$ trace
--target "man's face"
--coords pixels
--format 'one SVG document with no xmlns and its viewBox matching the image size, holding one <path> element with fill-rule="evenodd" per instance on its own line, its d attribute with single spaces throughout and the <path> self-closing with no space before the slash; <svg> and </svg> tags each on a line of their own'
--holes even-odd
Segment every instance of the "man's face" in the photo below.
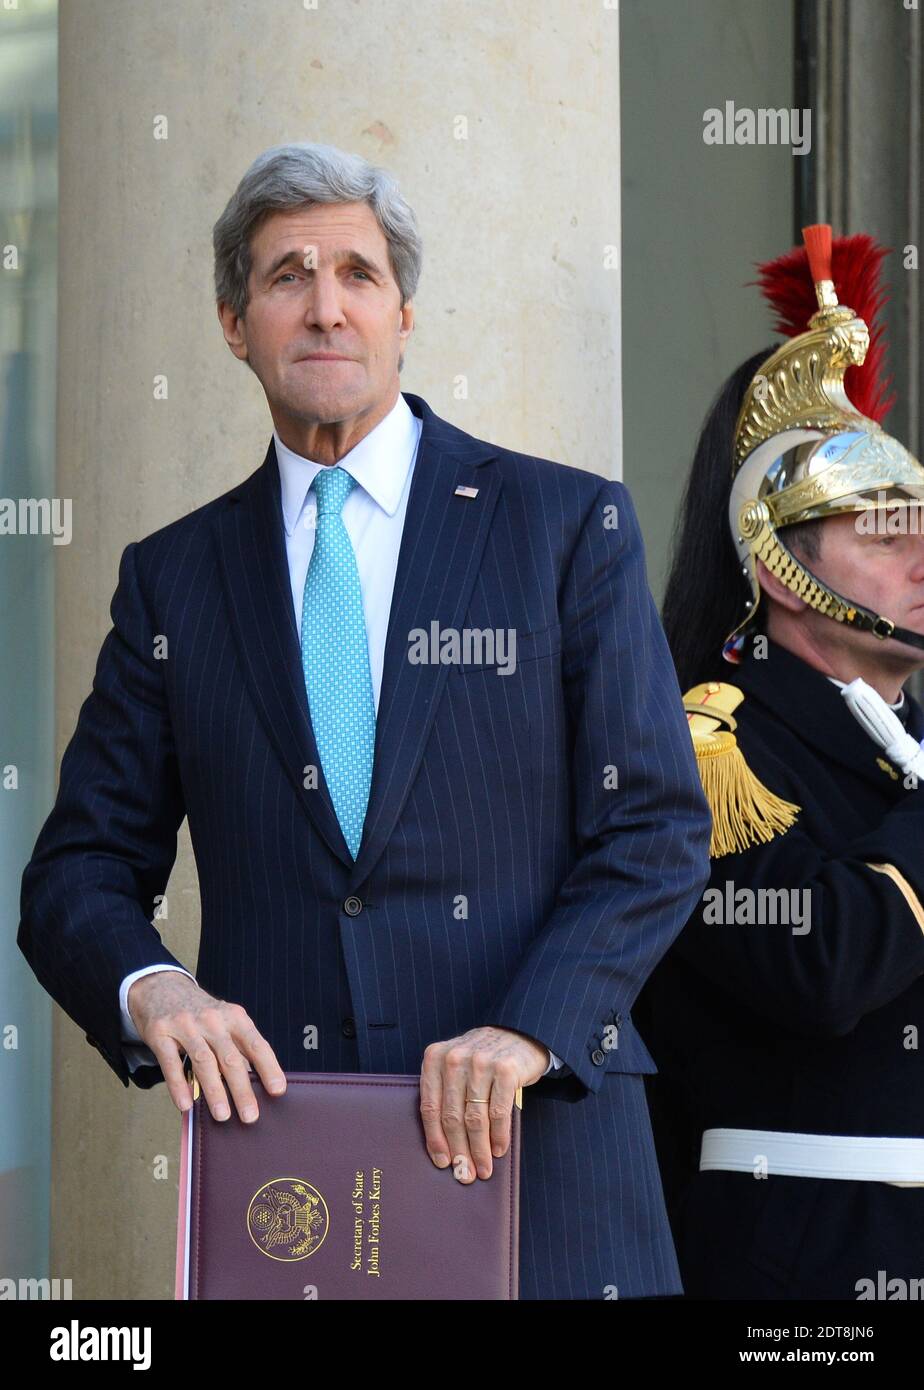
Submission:
<svg viewBox="0 0 924 1390">
<path fill-rule="evenodd" d="M 825 519 L 820 526 L 820 554 L 818 560 L 805 560 L 809 568 L 823 581 L 845 597 L 891 619 L 894 624 L 924 635 L 924 535 L 912 532 L 922 526 L 922 511 L 913 507 L 905 514 L 906 531 L 886 532 L 886 516 L 896 516 L 894 509 L 881 514 L 878 529 L 869 528 L 868 517 L 862 523 L 869 530 L 858 529 L 857 522 L 862 513 L 849 513 Z M 891 639 L 882 640 L 812 612 L 816 632 L 830 642 L 834 637 L 854 647 L 858 642 L 867 650 L 897 658 L 924 660 L 924 652 Z"/>
<path fill-rule="evenodd" d="M 371 209 L 364 203 L 351 202 L 269 214 L 251 239 L 252 267 L 248 284 L 250 297 L 244 317 L 238 319 L 225 304 L 218 308 L 227 341 L 237 356 L 249 363 L 263 386 L 277 428 L 298 436 L 300 430 L 318 424 L 355 420 L 394 400 L 397 394 L 399 357 L 414 324 L 411 302 L 401 308 L 399 289 L 391 269 L 386 239 Z"/>
</svg>

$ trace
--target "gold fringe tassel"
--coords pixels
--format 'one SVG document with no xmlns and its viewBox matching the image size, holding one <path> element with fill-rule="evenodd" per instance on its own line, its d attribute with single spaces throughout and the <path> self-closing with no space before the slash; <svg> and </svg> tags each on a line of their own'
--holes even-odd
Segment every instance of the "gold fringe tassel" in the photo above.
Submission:
<svg viewBox="0 0 924 1390">
<path fill-rule="evenodd" d="M 770 840 L 793 825 L 800 807 L 775 795 L 754 774 L 748 766 L 732 733 L 717 732 L 693 738 L 697 762 L 705 794 L 713 816 L 710 856 L 714 858 L 745 849 L 750 845 Z"/>
</svg>

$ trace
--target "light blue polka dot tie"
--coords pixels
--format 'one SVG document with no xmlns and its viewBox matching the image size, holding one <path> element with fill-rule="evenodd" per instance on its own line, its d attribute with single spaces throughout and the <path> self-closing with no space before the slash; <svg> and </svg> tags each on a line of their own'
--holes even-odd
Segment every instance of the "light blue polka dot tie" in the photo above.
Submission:
<svg viewBox="0 0 924 1390">
<path fill-rule="evenodd" d="M 310 714 L 323 770 L 342 832 L 355 861 L 358 853 L 371 785 L 375 734 L 375 708 L 360 582 L 354 551 L 341 516 L 342 506 L 357 481 L 339 466 L 326 466 L 317 474 L 312 485 L 317 495 L 317 519 L 314 544 L 303 593 L 301 633 L 301 654 Z"/>
</svg>

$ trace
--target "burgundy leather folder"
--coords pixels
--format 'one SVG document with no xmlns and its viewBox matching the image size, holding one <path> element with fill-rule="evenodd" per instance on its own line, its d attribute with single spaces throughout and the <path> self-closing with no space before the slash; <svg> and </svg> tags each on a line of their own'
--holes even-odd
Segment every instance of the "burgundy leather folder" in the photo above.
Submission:
<svg viewBox="0 0 924 1390">
<path fill-rule="evenodd" d="M 461 1184 L 450 1169 L 438 1170 L 427 1154 L 419 1111 L 419 1075 L 289 1073 L 284 1096 L 269 1096 L 255 1073 L 250 1076 L 260 1111 L 258 1121 L 245 1126 L 233 1106 L 230 1120 L 215 1122 L 201 1093 L 183 1117 L 176 1279 L 177 1299 L 510 1300 L 517 1298 L 519 1177 L 521 1110 L 514 1106 L 511 1144 L 505 1157 L 493 1159 L 492 1178 Z"/>
</svg>

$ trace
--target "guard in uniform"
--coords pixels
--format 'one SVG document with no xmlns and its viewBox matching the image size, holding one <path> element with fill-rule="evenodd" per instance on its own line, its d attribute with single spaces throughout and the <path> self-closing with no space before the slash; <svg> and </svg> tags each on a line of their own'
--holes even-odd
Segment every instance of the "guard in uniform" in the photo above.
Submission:
<svg viewBox="0 0 924 1390">
<path fill-rule="evenodd" d="M 902 686 L 924 663 L 924 469 L 879 423 L 886 407 L 875 317 L 882 298 L 877 279 L 883 253 L 868 237 L 832 238 L 829 226 L 805 229 L 805 246 L 761 268 L 762 285 L 789 340 L 743 365 L 720 394 L 701 436 L 678 531 L 664 614 L 706 792 L 713 810 L 712 875 L 701 904 L 650 979 L 633 1013 L 660 1069 L 651 1082 L 650 1106 L 684 1287 L 690 1298 L 848 1299 L 924 1297 L 924 728 L 924 711 Z"/>
</svg>

